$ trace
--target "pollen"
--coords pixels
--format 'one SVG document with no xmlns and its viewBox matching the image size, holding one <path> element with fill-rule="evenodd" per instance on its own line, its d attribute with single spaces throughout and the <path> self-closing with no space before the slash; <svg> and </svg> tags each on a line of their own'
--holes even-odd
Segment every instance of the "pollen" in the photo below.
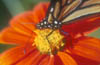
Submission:
<svg viewBox="0 0 100 65">
<path fill-rule="evenodd" d="M 53 54 L 60 50 L 61 50 L 62 46 L 63 48 L 64 46 L 65 45 L 63 41 L 64 37 L 64 36 L 60 34 L 59 30 L 55 30 L 53 31 L 50 29 L 45 29 L 41 30 L 37 29 L 34 31 L 36 33 L 36 37 L 34 41 L 35 44 L 37 48 L 41 53 L 48 54 Z"/>
</svg>

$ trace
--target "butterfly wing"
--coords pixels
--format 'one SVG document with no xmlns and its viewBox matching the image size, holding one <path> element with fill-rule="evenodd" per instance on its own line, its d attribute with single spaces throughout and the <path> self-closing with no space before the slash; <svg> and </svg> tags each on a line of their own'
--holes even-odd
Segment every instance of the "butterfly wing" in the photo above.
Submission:
<svg viewBox="0 0 100 65">
<path fill-rule="evenodd" d="M 67 17 L 65 17 L 65 20 L 64 18 L 62 22 L 67 22 L 72 23 L 68 21 L 71 21 L 77 19 L 79 19 L 83 17 L 93 15 L 97 13 L 100 13 L 100 5 L 96 5 L 94 6 L 90 6 L 82 8 L 81 8 L 77 10 Z"/>
<path fill-rule="evenodd" d="M 99 4 L 100 4 L 100 0 L 88 0 L 84 2 L 81 6 L 81 7 L 85 7 L 90 5 Z"/>
<path fill-rule="evenodd" d="M 47 19 L 49 23 L 52 23 L 54 19 L 56 19 L 60 21 L 61 21 L 62 18 L 65 17 L 76 9 L 80 4 L 81 2 L 82 4 L 82 0 L 51 0 L 51 3 L 47 13 L 47 18 L 49 19 Z"/>
<path fill-rule="evenodd" d="M 61 8 L 61 0 L 51 0 L 51 3 L 48 10 L 47 15 L 47 19 L 49 23 L 52 23 L 54 19 L 57 19 L 59 15 Z"/>
<path fill-rule="evenodd" d="M 60 21 L 64 18 L 68 16 L 70 15 L 68 14 L 70 14 L 76 9 L 77 9 L 82 2 L 82 0 L 70 0 L 72 1 L 68 0 L 67 0 L 67 4 L 64 5 L 66 6 L 62 6 L 62 10 L 60 14 L 60 17 L 58 18 Z M 62 1 L 63 1 L 64 0 L 62 0 Z M 70 1 L 70 2 L 69 3 L 69 1 Z"/>
<path fill-rule="evenodd" d="M 71 20 L 75 20 L 80 19 L 84 17 L 94 15 L 98 13 L 100 14 L 100 0 L 88 0 L 84 1 L 81 5 L 80 3 L 80 6 L 76 9 L 69 15 L 65 17 L 63 17 L 62 22 L 68 24 L 74 22 Z"/>
</svg>

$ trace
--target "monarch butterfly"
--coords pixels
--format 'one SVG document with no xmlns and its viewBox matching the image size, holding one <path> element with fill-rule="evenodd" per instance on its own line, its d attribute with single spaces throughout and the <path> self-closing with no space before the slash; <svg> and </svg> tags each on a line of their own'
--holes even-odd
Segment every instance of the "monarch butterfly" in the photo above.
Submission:
<svg viewBox="0 0 100 65">
<path fill-rule="evenodd" d="M 38 28 L 41 29 L 45 28 L 58 29 L 64 24 L 69 24 L 74 22 L 72 20 L 78 19 L 82 17 L 92 15 L 98 13 L 100 13 L 100 0 L 94 0 L 96 1 L 92 0 L 51 0 L 51 3 L 48 9 L 47 15 L 46 16 L 43 21 L 38 24 L 37 25 Z"/>
<path fill-rule="evenodd" d="M 79 19 L 83 17 L 89 16 L 99 13 L 100 15 L 100 0 L 94 0 L 96 1 L 92 0 L 51 0 L 50 6 L 49 6 L 46 17 L 45 16 L 44 20 L 42 20 L 38 25 L 37 23 L 37 27 L 38 29 L 42 29 L 49 28 L 55 30 L 56 29 L 60 29 L 63 24 L 69 25 L 70 24 L 76 23 L 78 22 L 73 22 L 73 20 L 75 20 Z M 52 33 L 51 31 L 50 35 Z"/>
<path fill-rule="evenodd" d="M 77 20 L 82 18 L 82 20 L 83 20 L 84 17 L 87 18 L 98 14 L 99 13 L 100 15 L 100 0 L 94 0 L 96 1 L 92 0 L 51 0 L 51 2 L 47 12 L 46 16 L 42 21 L 37 24 L 37 27 L 39 31 L 37 31 L 37 28 L 35 32 L 36 32 L 38 37 L 38 34 L 40 38 L 37 37 L 35 43 L 41 44 L 41 46 L 39 47 L 38 46 L 37 44 L 37 46 L 39 49 L 40 51 L 40 52 L 44 53 L 55 54 L 59 49 L 60 51 L 62 47 L 63 49 L 65 45 L 72 45 L 69 47 L 73 47 L 72 40 L 73 34 L 74 36 L 73 32 L 74 31 L 70 32 L 66 30 L 63 30 L 63 27 L 66 28 L 63 26 L 67 26 L 78 23 L 82 23 L 85 21 L 76 21 Z M 70 37 L 71 42 L 70 40 L 70 44 L 66 44 L 66 41 L 69 40 Z M 41 42 L 42 42 L 41 39 L 43 39 L 44 43 L 42 44 Z M 81 35 L 85 35 L 81 32 L 80 33 Z M 69 26 L 68 28 L 66 27 L 67 29 L 69 28 L 70 30 Z M 40 40 L 40 42 L 37 42 L 38 41 Z M 65 38 L 66 36 L 67 38 L 67 39 Z M 65 37 L 63 36 L 66 35 Z M 42 45 L 44 45 L 43 46 L 42 48 Z M 83 28 L 82 30 L 84 30 Z M 100 26 L 100 23 L 99 24 Z M 60 34 L 61 33 L 63 34 Z"/>
</svg>

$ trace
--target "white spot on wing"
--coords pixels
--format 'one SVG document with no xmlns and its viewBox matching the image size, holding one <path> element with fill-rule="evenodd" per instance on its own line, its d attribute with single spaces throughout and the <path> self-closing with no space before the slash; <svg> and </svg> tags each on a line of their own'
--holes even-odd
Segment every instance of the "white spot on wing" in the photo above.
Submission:
<svg viewBox="0 0 100 65">
<path fill-rule="evenodd" d="M 50 12 L 54 12 L 52 11 L 55 9 L 51 8 Z"/>
<path fill-rule="evenodd" d="M 58 24 L 58 22 L 56 21 L 53 22 L 56 24 Z"/>
<path fill-rule="evenodd" d="M 43 23 L 40 24 L 43 25 Z"/>
<path fill-rule="evenodd" d="M 45 22 L 44 20 L 44 24 L 47 24 L 46 20 Z"/>
</svg>

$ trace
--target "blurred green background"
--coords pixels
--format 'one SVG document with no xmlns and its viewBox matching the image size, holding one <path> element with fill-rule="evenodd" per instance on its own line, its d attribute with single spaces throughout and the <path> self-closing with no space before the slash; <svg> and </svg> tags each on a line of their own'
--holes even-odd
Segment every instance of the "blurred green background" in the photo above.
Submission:
<svg viewBox="0 0 100 65">
<path fill-rule="evenodd" d="M 35 5 L 40 2 L 46 1 L 50 1 L 48 0 L 0 0 L 0 30 L 4 27 L 8 25 L 9 20 L 14 16 L 22 12 L 29 10 L 31 10 L 34 6 Z M 12 45 L 8 45 L 0 44 L 0 53 L 3 52 L 3 51 L 8 49 L 9 48 L 14 47 Z M 90 36 L 92 36 L 100 38 L 100 28 L 99 30 L 89 35 Z"/>
</svg>

